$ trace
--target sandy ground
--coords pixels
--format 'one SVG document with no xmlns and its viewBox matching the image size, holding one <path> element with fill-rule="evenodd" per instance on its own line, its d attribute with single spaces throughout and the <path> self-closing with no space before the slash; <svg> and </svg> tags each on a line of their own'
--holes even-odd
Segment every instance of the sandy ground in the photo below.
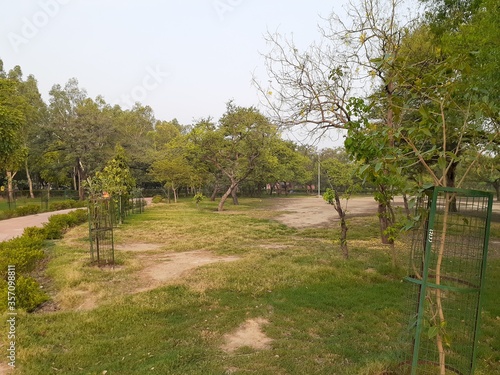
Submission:
<svg viewBox="0 0 500 375">
<path fill-rule="evenodd" d="M 318 228 L 329 227 L 333 222 L 338 221 L 338 215 L 334 208 L 330 205 L 321 197 L 303 197 L 299 198 L 277 198 L 276 201 L 275 209 L 283 213 L 275 219 L 288 226 L 296 228 L 304 228 L 313 227 Z M 373 198 L 374 197 L 357 197 L 349 200 L 347 204 L 348 215 L 352 217 L 357 215 L 376 214 L 378 205 Z"/>
</svg>

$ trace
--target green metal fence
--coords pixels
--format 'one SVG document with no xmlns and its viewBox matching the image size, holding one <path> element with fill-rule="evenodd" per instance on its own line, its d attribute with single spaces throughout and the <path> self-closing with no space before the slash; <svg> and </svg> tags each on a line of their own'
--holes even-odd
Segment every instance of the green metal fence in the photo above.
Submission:
<svg viewBox="0 0 500 375">
<path fill-rule="evenodd" d="M 481 294 L 484 282 L 493 198 L 491 193 L 450 188 L 435 187 L 427 192 L 417 205 L 417 218 L 412 243 L 408 281 L 411 288 L 409 301 L 410 317 L 403 344 L 404 357 L 400 365 L 400 373 L 415 375 L 473 374 L 474 370 L 481 308 Z"/>
</svg>

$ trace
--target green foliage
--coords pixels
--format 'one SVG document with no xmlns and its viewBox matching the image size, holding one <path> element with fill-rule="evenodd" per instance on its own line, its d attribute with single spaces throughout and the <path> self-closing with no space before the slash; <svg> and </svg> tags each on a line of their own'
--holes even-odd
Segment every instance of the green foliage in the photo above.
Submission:
<svg viewBox="0 0 500 375">
<path fill-rule="evenodd" d="M 203 194 L 199 192 L 194 195 L 193 200 L 196 204 L 197 205 L 206 198 Z"/>
<path fill-rule="evenodd" d="M 115 148 L 115 156 L 107 164 L 101 172 L 97 172 L 95 176 L 94 182 L 97 183 L 102 191 L 106 192 L 112 196 L 120 196 L 129 194 L 135 186 L 135 180 L 132 176 L 125 153 L 125 151 L 122 146 L 117 145 Z"/>
<path fill-rule="evenodd" d="M 80 201 L 68 199 L 68 200 L 61 201 L 55 202 L 50 203 L 49 207 L 49 211 L 56 211 L 65 209 L 85 207 L 86 203 L 85 201 Z"/>
<path fill-rule="evenodd" d="M 49 300 L 49 296 L 42 290 L 39 283 L 34 278 L 21 275 L 16 278 L 15 286 L 16 302 L 16 309 L 22 309 L 28 312 L 32 312 L 43 303 Z M 7 301 L 8 291 L 8 282 L 2 279 L 0 282 L 0 295 L 3 300 Z M 4 308 L 0 308 L 1 311 Z"/>
<path fill-rule="evenodd" d="M 22 145 L 21 140 L 21 130 L 26 122 L 26 118 L 24 114 L 24 108 L 26 103 L 23 97 L 19 95 L 17 88 L 17 83 L 11 79 L 5 78 L 0 74 L 0 167 L 3 170 L 11 155 L 16 154 Z M 3 73 L 3 72 L 0 68 L 0 73 Z"/>
<path fill-rule="evenodd" d="M 21 274 L 27 274 L 34 270 L 37 264 L 45 256 L 42 247 L 44 238 L 38 236 L 30 237 L 25 235 L 11 239 L 12 240 L 0 242 L 0 274 L 2 275 L 2 279 L 6 279 L 8 265 L 16 265 L 16 271 Z"/>
<path fill-rule="evenodd" d="M 87 210 L 76 210 L 66 214 L 52 215 L 47 223 L 41 228 L 35 227 L 25 228 L 23 235 L 12 239 L 8 241 L 0 242 L 0 276 L 0 295 L 4 296 L 7 292 L 7 271 L 9 265 L 15 265 L 16 277 L 16 307 L 23 309 L 29 312 L 33 310 L 42 303 L 48 300 L 48 296 L 40 289 L 40 285 L 30 275 L 38 266 L 45 256 L 43 249 L 45 239 L 60 239 L 67 229 L 88 221 Z M 5 304 L 0 307 L 0 311 L 6 308 Z M 4 300 L 8 300 L 5 296 Z"/>
<path fill-rule="evenodd" d="M 160 195 L 156 195 L 152 197 L 152 203 L 162 203 L 163 201 L 163 197 Z"/>
<path fill-rule="evenodd" d="M 88 220 L 87 210 L 77 210 L 66 214 L 60 214 L 52 215 L 49 219 L 48 223 L 44 224 L 43 229 L 45 230 L 46 238 L 49 239 L 61 239 L 67 229 L 83 223 Z"/>
<path fill-rule="evenodd" d="M 40 212 L 41 210 L 40 206 L 38 205 L 29 204 L 29 205 L 18 207 L 14 210 L 14 216 L 18 217 L 20 216 L 24 216 L 36 214 Z"/>
</svg>

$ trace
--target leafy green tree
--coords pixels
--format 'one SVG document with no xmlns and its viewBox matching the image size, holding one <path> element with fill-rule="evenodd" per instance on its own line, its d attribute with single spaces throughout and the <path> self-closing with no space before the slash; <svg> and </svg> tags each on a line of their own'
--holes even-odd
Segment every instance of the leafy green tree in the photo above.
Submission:
<svg viewBox="0 0 500 375">
<path fill-rule="evenodd" d="M 17 66 L 8 72 L 8 78 L 15 82 L 19 93 L 23 98 L 25 103 L 22 107 L 25 115 L 26 121 L 21 131 L 21 136 L 22 150 L 16 155 L 12 155 L 11 166 L 12 170 L 8 172 L 8 178 L 11 179 L 16 175 L 19 169 L 24 168 L 28 182 L 31 197 L 34 198 L 33 189 L 33 184 L 30 171 L 30 166 L 39 160 L 40 151 L 37 147 L 39 143 L 40 135 L 41 130 L 47 122 L 48 116 L 47 106 L 43 101 L 39 92 L 37 82 L 33 75 L 29 75 L 26 80 L 23 80 L 23 74 L 20 67 Z"/>
<path fill-rule="evenodd" d="M 8 187 L 9 199 L 13 201 L 13 179 L 20 167 L 22 167 L 26 154 L 26 149 L 23 143 L 23 130 L 26 125 L 26 108 L 27 104 L 25 98 L 21 95 L 18 82 L 12 76 L 12 72 L 10 72 L 11 77 L 6 77 L 2 70 L 0 77 L 0 169 L 6 173 Z M 16 73 L 19 69 L 14 70 Z"/>
<path fill-rule="evenodd" d="M 112 157 L 112 152 L 116 139 L 116 132 L 113 126 L 113 110 L 100 96 L 94 100 L 87 98 L 85 90 L 80 90 L 77 79 L 70 79 L 63 89 L 58 85 L 52 86 L 50 102 L 51 125 L 54 143 L 57 140 L 69 163 L 74 166 L 73 170 L 75 189 L 79 191 L 80 199 L 84 199 L 84 191 L 82 183 L 89 176 L 104 167 L 106 161 Z"/>
<path fill-rule="evenodd" d="M 136 184 L 129 167 L 127 158 L 125 154 L 125 150 L 120 145 L 116 145 L 114 157 L 107 163 L 103 170 L 95 173 L 95 177 L 92 181 L 94 188 L 98 186 L 103 193 L 109 195 L 115 202 L 117 209 L 117 216 L 120 224 L 122 224 L 123 220 L 124 205 L 129 195 Z"/>
<path fill-rule="evenodd" d="M 184 136 L 179 135 L 164 146 L 157 156 L 157 160 L 152 163 L 150 172 L 154 180 L 165 184 L 165 187 L 173 192 L 174 198 L 174 202 L 177 202 L 178 196 L 178 189 L 182 186 L 188 186 L 195 182 L 197 174 L 194 164 L 189 161 L 189 144 Z"/>
<path fill-rule="evenodd" d="M 287 185 L 291 183 L 305 184 L 312 179 L 310 168 L 311 160 L 300 152 L 297 148 L 296 144 L 291 141 L 286 141 L 279 138 L 271 145 L 270 153 L 273 158 L 273 163 L 268 165 L 269 175 L 268 173 L 267 182 L 278 183 L 284 183 L 285 189 L 285 194 L 288 194 Z"/>
<path fill-rule="evenodd" d="M 229 186 L 219 202 L 218 210 L 222 212 L 226 199 L 233 194 L 233 199 L 235 199 L 238 186 L 249 177 L 261 163 L 265 162 L 270 142 L 277 137 L 276 129 L 265 116 L 260 113 L 254 107 L 246 108 L 237 106 L 229 102 L 225 113 L 221 118 L 217 127 L 209 121 L 202 121 L 192 130 L 191 138 L 201 152 L 200 157 L 209 163 L 229 180 Z"/>
<path fill-rule="evenodd" d="M 113 114 L 113 127 L 116 140 L 123 146 L 130 161 L 130 166 L 132 173 L 138 184 L 142 184 L 149 181 L 150 177 L 148 171 L 154 159 L 155 141 L 155 125 L 157 121 L 154 116 L 153 110 L 148 106 L 143 106 L 137 103 L 132 109 L 124 111 L 115 107 Z M 158 133 L 162 133 L 162 124 Z M 156 144 L 161 145 L 161 142 Z"/>
</svg>

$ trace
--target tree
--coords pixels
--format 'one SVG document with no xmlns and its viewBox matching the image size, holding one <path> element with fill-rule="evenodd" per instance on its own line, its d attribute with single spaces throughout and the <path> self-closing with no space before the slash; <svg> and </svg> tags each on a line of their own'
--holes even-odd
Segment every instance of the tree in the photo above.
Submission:
<svg viewBox="0 0 500 375">
<path fill-rule="evenodd" d="M 153 161 L 155 146 L 155 124 L 158 124 L 151 107 L 137 104 L 130 110 L 123 111 L 119 108 L 113 109 L 113 128 L 116 137 L 124 148 L 130 160 L 130 166 L 133 176 L 139 184 L 146 182 L 151 178 L 148 171 Z M 159 133 L 162 133 L 162 126 L 160 125 Z"/>
<path fill-rule="evenodd" d="M 349 124 L 356 120 L 352 115 L 350 104 L 357 91 L 363 90 L 371 83 L 385 88 L 383 99 L 378 107 L 380 110 L 378 119 L 383 126 L 393 130 L 397 120 L 392 103 L 396 88 L 394 70 L 389 67 L 397 57 L 403 37 L 410 31 L 411 21 L 403 22 L 400 16 L 403 0 L 390 0 L 389 3 L 379 0 L 361 0 L 356 3 L 350 3 L 345 18 L 333 13 L 328 19 L 328 27 L 322 30 L 323 38 L 321 42 L 313 45 L 305 52 L 300 52 L 292 41 L 284 40 L 276 35 L 268 35 L 267 41 L 271 46 L 271 52 L 265 57 L 270 83 L 265 86 L 255 81 L 262 95 L 263 102 L 279 123 L 286 127 L 301 126 L 309 129 L 319 136 L 328 130 L 335 129 L 347 130 Z M 393 224 L 390 212 L 391 197 L 385 193 L 391 190 L 375 179 L 380 194 L 375 197 L 379 204 L 379 212 L 382 243 L 393 243 L 386 233 Z M 389 138 L 389 145 L 394 146 L 393 139 Z"/>
<path fill-rule="evenodd" d="M 189 159 L 189 145 L 185 136 L 178 135 L 178 136 L 162 147 L 162 150 L 157 153 L 156 160 L 151 164 L 150 173 L 154 180 L 163 183 L 167 189 L 172 190 L 175 204 L 178 198 L 178 189 L 182 186 L 189 186 L 195 178 L 196 171 Z"/>
<path fill-rule="evenodd" d="M 209 121 L 202 121 L 195 126 L 190 135 L 191 138 L 201 152 L 200 157 L 207 161 L 229 180 L 229 186 L 219 202 L 218 210 L 222 212 L 226 199 L 232 194 L 236 204 L 236 194 L 239 184 L 246 180 L 265 159 L 269 143 L 277 136 L 276 129 L 265 116 L 253 107 L 247 108 L 237 106 L 230 102 L 226 106 L 226 112 L 221 118 L 217 127 Z"/>
<path fill-rule="evenodd" d="M 99 186 L 103 193 L 107 193 L 114 200 L 118 207 L 118 213 L 119 223 L 122 224 L 123 216 L 123 202 L 131 192 L 135 185 L 135 181 L 131 174 L 127 159 L 125 154 L 125 150 L 119 145 L 115 145 L 115 155 L 105 166 L 102 171 L 96 172 L 93 184 Z"/>
<path fill-rule="evenodd" d="M 114 111 L 100 96 L 94 100 L 87 98 L 85 90 L 80 90 L 77 79 L 70 79 L 63 89 L 58 85 L 54 85 L 50 93 L 51 128 L 54 141 L 58 141 L 69 163 L 73 164 L 73 174 L 75 190 L 78 190 L 80 199 L 84 199 L 84 191 L 82 183 L 89 176 L 104 167 L 106 161 L 112 157 L 112 149 L 116 136 L 116 132 L 113 126 Z"/>
<path fill-rule="evenodd" d="M 23 145 L 23 129 L 26 125 L 26 102 L 20 92 L 18 82 L 11 77 L 6 77 L 2 69 L 0 76 L 0 169 L 6 172 L 8 187 L 9 200 L 13 201 L 13 179 L 18 170 L 23 164 L 26 153 L 26 149 Z M 16 68 L 14 72 L 19 71 Z"/>
<path fill-rule="evenodd" d="M 269 149 L 264 160 L 256 167 L 255 171 L 250 178 L 259 188 L 263 188 L 267 184 L 271 185 L 270 195 L 276 189 L 279 195 L 283 189 L 285 194 L 289 194 L 289 188 L 295 184 L 304 184 L 311 180 L 311 171 L 309 167 L 311 163 L 310 159 L 299 151 L 295 143 L 277 137 L 268 144 Z"/>
<path fill-rule="evenodd" d="M 8 74 L 8 78 L 15 82 L 19 93 L 23 98 L 25 102 L 23 109 L 26 121 L 21 131 L 21 137 L 22 149 L 17 156 L 13 156 L 11 163 L 11 169 L 8 173 L 8 180 L 12 179 L 16 174 L 18 170 L 24 167 L 28 183 L 31 198 L 34 198 L 33 188 L 33 184 L 30 172 L 30 165 L 34 163 L 39 156 L 36 151 L 37 146 L 40 137 L 39 133 L 47 121 L 48 114 L 46 105 L 43 101 L 40 93 L 38 89 L 37 82 L 33 75 L 29 75 L 25 81 L 23 81 L 23 75 L 20 67 L 16 65 Z"/>
<path fill-rule="evenodd" d="M 337 213 L 340 221 L 340 227 L 341 231 L 340 238 L 340 246 L 342 254 L 346 259 L 349 258 L 349 254 L 347 240 L 348 225 L 346 219 L 348 202 L 353 191 L 355 191 L 356 186 L 354 182 L 354 178 L 356 167 L 354 163 L 346 163 L 336 158 L 322 159 L 322 168 L 327 175 L 329 186 L 323 196 L 326 201 L 333 206 Z"/>
</svg>

